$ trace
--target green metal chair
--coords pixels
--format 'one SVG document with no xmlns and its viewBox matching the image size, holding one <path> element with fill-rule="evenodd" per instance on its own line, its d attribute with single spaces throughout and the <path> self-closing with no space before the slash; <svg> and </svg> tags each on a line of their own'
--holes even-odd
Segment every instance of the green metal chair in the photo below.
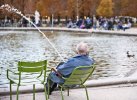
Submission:
<svg viewBox="0 0 137 100">
<path fill-rule="evenodd" d="M 87 100 L 89 100 L 88 92 L 86 86 L 84 84 L 89 77 L 90 77 L 93 72 L 95 68 L 95 65 L 91 65 L 93 66 L 80 66 L 74 69 L 71 75 L 67 78 L 61 77 L 65 79 L 65 80 L 64 84 L 58 86 L 62 87 L 61 88 L 61 92 L 62 100 L 64 100 L 63 93 L 62 92 L 63 88 L 67 88 L 68 90 L 68 97 L 69 95 L 69 88 L 75 86 L 79 85 L 80 87 L 84 87 L 86 92 Z"/>
<path fill-rule="evenodd" d="M 13 71 L 8 69 L 7 72 L 7 77 L 10 81 L 10 100 L 12 100 L 12 84 L 17 84 L 17 100 L 18 100 L 19 96 L 18 97 L 19 93 L 19 86 L 24 85 L 24 86 L 27 85 L 33 85 L 33 100 L 35 100 L 35 84 L 43 84 L 44 86 L 46 100 L 48 100 L 48 98 L 45 85 L 47 68 L 47 60 L 43 60 L 45 61 L 31 62 L 21 62 L 23 61 L 18 62 L 18 71 L 16 72 Z"/>
</svg>

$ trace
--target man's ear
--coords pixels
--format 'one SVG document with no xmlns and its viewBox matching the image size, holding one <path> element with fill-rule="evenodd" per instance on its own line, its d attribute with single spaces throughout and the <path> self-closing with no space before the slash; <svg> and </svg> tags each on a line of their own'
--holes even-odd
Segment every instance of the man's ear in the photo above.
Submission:
<svg viewBox="0 0 137 100">
<path fill-rule="evenodd" d="M 76 50 L 73 48 L 72 50 L 77 54 L 78 54 L 77 50 Z"/>
<path fill-rule="evenodd" d="M 75 53 L 78 54 L 78 53 L 75 49 Z"/>
<path fill-rule="evenodd" d="M 89 51 L 88 50 L 87 55 L 89 55 Z"/>
</svg>

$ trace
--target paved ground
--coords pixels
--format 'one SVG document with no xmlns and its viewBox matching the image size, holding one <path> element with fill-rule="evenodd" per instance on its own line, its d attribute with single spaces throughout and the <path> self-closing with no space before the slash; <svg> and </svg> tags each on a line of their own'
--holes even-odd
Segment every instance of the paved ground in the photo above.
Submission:
<svg viewBox="0 0 137 100">
<path fill-rule="evenodd" d="M 137 84 L 127 84 L 125 85 L 110 86 L 100 87 L 96 87 L 88 88 L 89 98 L 91 100 L 137 100 Z M 64 96 L 65 100 L 86 100 L 86 97 L 84 89 L 83 88 L 81 89 L 71 89 L 70 92 L 70 96 L 67 96 L 67 91 L 64 92 Z M 61 100 L 61 98 L 60 91 L 54 91 L 52 95 L 51 95 L 49 100 Z M 32 100 L 33 98 L 32 99 L 32 94 L 20 94 L 19 99 L 20 100 Z M 36 93 L 36 100 L 45 100 L 44 92 L 38 92 L 40 93 Z M 2 96 L 1 95 L 0 100 L 9 100 L 9 96 Z M 16 100 L 16 96 L 14 94 L 13 96 L 13 100 Z"/>
</svg>

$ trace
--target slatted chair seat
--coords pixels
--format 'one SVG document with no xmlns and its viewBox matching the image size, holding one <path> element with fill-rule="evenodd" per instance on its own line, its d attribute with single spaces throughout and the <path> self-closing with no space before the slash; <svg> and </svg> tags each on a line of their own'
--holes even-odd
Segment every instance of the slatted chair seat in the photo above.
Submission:
<svg viewBox="0 0 137 100">
<path fill-rule="evenodd" d="M 36 76 L 38 76 L 38 72 L 37 74 L 35 73 L 31 74 L 23 74 L 21 78 L 22 78 L 20 84 L 20 85 L 24 85 L 35 84 L 44 84 L 42 83 L 44 79 L 44 75 L 40 75 L 42 76 L 37 78 Z M 9 73 L 12 75 L 9 75 L 9 78 L 12 80 L 14 80 L 14 83 L 19 84 L 19 78 L 17 74 L 13 74 Z M 46 79 L 45 82 L 46 84 Z"/>
</svg>

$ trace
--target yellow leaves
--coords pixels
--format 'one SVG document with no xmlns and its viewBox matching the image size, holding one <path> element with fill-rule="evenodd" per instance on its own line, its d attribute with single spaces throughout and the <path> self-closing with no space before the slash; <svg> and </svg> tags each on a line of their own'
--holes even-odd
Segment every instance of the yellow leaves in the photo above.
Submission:
<svg viewBox="0 0 137 100">
<path fill-rule="evenodd" d="M 101 1 L 96 11 L 97 13 L 97 15 L 102 16 L 104 16 L 109 17 L 113 15 L 113 4 L 112 0 L 101 0 Z"/>
<path fill-rule="evenodd" d="M 44 16 L 46 11 L 45 10 L 43 7 L 44 5 L 42 0 L 41 0 L 37 2 L 36 7 L 38 11 L 39 11 L 42 16 Z"/>
<path fill-rule="evenodd" d="M 61 11 L 63 10 L 62 5 L 63 4 L 62 0 L 39 0 L 39 2 L 37 4 L 37 8 L 42 15 L 45 16 L 49 16 L 53 14 L 56 15 L 58 15 L 60 12 Z"/>
</svg>

